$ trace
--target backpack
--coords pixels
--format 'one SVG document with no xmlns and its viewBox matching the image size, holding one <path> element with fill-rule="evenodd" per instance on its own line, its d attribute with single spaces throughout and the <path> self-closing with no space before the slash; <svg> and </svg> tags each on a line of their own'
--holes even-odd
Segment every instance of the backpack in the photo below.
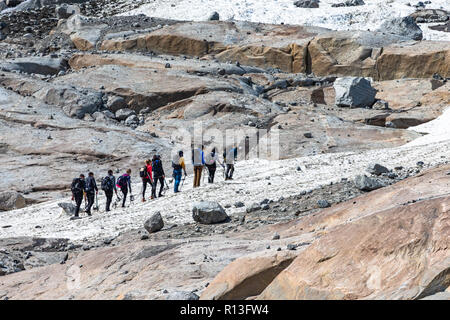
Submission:
<svg viewBox="0 0 450 320">
<path fill-rule="evenodd" d="M 140 177 L 142 178 L 146 178 L 148 174 L 147 172 L 147 168 L 145 167 L 141 167 L 140 170 Z"/>
<path fill-rule="evenodd" d="M 72 183 L 71 187 L 71 191 L 75 194 L 79 194 L 83 192 L 83 184 L 81 179 L 79 178 L 75 178 Z"/>
<path fill-rule="evenodd" d="M 101 189 L 106 192 L 113 191 L 114 188 L 112 179 L 108 176 L 106 177 L 104 177 L 101 182 Z"/>
<path fill-rule="evenodd" d="M 175 164 L 177 163 L 172 162 L 172 165 L 173 169 L 177 170 L 181 170 L 182 168 L 183 167 L 179 164 Z"/>
<path fill-rule="evenodd" d="M 119 177 L 117 181 L 117 186 L 121 188 L 126 188 L 127 186 L 127 181 L 125 176 L 123 175 Z"/>
</svg>

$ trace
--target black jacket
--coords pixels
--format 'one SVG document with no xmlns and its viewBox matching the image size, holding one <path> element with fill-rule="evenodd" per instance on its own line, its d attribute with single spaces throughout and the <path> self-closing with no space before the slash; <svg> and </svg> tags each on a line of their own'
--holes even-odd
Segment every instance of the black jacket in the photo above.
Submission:
<svg viewBox="0 0 450 320">
<path fill-rule="evenodd" d="M 83 180 L 79 178 L 74 178 L 71 185 L 71 190 L 74 195 L 82 195 L 84 190 L 86 189 L 86 185 L 85 180 Z"/>
<path fill-rule="evenodd" d="M 157 159 L 152 161 L 152 165 L 153 179 L 160 177 L 165 176 L 165 174 L 163 168 L 162 163 L 160 159 Z"/>
<path fill-rule="evenodd" d="M 85 187 L 86 192 L 93 193 L 94 191 L 98 191 L 98 190 L 95 179 L 96 178 L 88 176 L 86 179 L 86 189 Z"/>
</svg>

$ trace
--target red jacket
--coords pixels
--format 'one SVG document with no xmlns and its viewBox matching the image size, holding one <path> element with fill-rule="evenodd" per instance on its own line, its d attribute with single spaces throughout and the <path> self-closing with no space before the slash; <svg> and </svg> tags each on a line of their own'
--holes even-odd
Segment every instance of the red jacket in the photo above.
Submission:
<svg viewBox="0 0 450 320">
<path fill-rule="evenodd" d="M 153 165 L 150 164 L 146 165 L 146 167 L 147 173 L 150 178 L 150 180 L 153 180 L 152 175 L 152 166 Z"/>
</svg>

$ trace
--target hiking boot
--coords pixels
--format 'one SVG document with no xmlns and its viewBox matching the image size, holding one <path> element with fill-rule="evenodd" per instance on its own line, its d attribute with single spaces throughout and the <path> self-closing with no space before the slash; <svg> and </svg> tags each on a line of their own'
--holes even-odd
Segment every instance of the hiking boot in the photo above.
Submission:
<svg viewBox="0 0 450 320">
<path fill-rule="evenodd" d="M 158 197 L 163 197 L 164 195 L 163 194 L 159 194 Z"/>
<path fill-rule="evenodd" d="M 71 220 L 77 220 L 82 218 L 78 216 L 74 216 L 69 219 Z"/>
<path fill-rule="evenodd" d="M 92 216 L 92 214 L 90 213 L 88 213 L 88 216 Z"/>
<path fill-rule="evenodd" d="M 146 201 L 145 198 L 142 198 L 142 202 L 145 202 Z"/>
</svg>

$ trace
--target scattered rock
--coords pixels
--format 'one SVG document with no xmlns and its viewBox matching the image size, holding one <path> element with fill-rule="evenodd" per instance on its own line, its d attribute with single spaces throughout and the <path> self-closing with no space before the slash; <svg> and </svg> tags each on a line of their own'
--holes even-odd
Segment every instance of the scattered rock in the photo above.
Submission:
<svg viewBox="0 0 450 320">
<path fill-rule="evenodd" d="M 146 229 L 148 233 L 153 233 L 159 231 L 164 227 L 164 223 L 161 215 L 160 212 L 158 212 L 154 214 L 144 223 L 144 228 Z"/>
<path fill-rule="evenodd" d="M 391 20 L 384 22 L 377 31 L 385 33 L 399 35 L 410 39 L 417 40 L 422 40 L 423 36 L 422 31 L 411 16 L 400 18 L 395 18 Z"/>
<path fill-rule="evenodd" d="M 26 201 L 24 197 L 22 195 L 15 191 L 6 191 L 0 193 L 0 211 L 6 211 L 24 208 L 26 205 Z"/>
<path fill-rule="evenodd" d="M 170 293 L 167 297 L 167 300 L 199 300 L 199 296 L 196 294 L 192 292 L 178 291 Z"/>
<path fill-rule="evenodd" d="M 379 176 L 382 174 L 387 173 L 391 172 L 390 171 L 389 169 L 379 164 L 371 164 L 367 169 L 367 171 L 371 174 Z"/>
<path fill-rule="evenodd" d="M 129 118 L 130 116 L 135 115 L 136 115 L 135 111 L 127 108 L 122 109 L 118 110 L 115 114 L 116 119 L 122 121 L 120 120 L 125 120 Z"/>
<path fill-rule="evenodd" d="M 58 203 L 58 206 L 62 208 L 65 213 L 70 216 L 76 215 L 75 214 L 76 210 L 76 206 L 72 203 Z"/>
<path fill-rule="evenodd" d="M 295 1 L 294 4 L 296 7 L 303 8 L 319 8 L 319 0 L 298 0 L 300 1 Z"/>
<path fill-rule="evenodd" d="M 370 191 L 378 189 L 384 187 L 385 185 L 378 180 L 376 179 L 370 178 L 365 175 L 360 175 L 356 176 L 354 181 L 355 185 L 359 190 L 366 191 Z"/>
<path fill-rule="evenodd" d="M 331 206 L 329 202 L 326 200 L 322 199 L 317 201 L 317 206 L 318 204 L 319 208 L 327 208 Z"/>
<path fill-rule="evenodd" d="M 220 16 L 218 12 L 214 12 L 209 16 L 208 20 L 211 21 L 216 21 L 220 20 Z"/>
<path fill-rule="evenodd" d="M 201 201 L 203 202 L 198 202 L 194 204 L 192 210 L 194 222 L 195 221 L 202 224 L 211 224 L 223 222 L 229 218 L 222 206 L 216 202 L 210 201 Z"/>
<path fill-rule="evenodd" d="M 335 7 L 345 7 L 358 6 L 365 5 L 365 2 L 362 0 L 348 0 L 342 3 L 333 4 L 330 6 Z"/>
<path fill-rule="evenodd" d="M 115 113 L 116 112 L 121 109 L 125 109 L 127 106 L 125 99 L 121 97 L 117 96 L 110 96 L 108 99 L 106 106 L 110 111 Z"/>
</svg>

